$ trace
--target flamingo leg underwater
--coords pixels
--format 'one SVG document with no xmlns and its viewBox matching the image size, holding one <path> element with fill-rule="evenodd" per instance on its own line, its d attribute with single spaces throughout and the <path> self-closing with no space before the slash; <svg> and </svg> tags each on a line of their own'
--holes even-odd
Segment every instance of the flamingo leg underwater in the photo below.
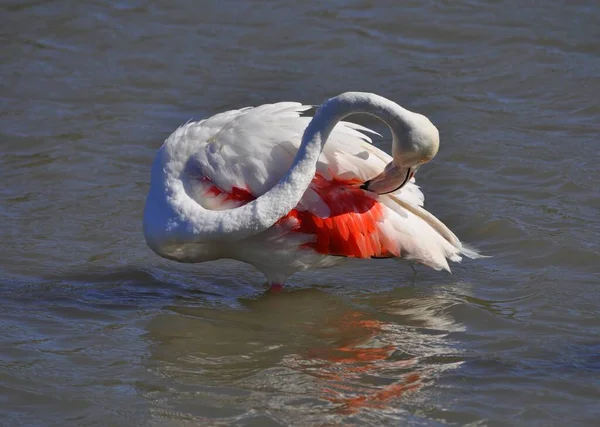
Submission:
<svg viewBox="0 0 600 427">
<path fill-rule="evenodd" d="M 273 294 L 277 294 L 282 292 L 284 287 L 284 284 L 280 283 L 270 283 L 268 288 L 267 293 Z"/>
</svg>

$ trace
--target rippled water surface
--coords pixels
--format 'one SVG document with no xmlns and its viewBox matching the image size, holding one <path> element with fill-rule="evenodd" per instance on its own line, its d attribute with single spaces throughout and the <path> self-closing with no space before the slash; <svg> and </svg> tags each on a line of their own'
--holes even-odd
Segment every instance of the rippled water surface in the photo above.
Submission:
<svg viewBox="0 0 600 427">
<path fill-rule="evenodd" d="M 600 117 L 600 6 L 594 1 L 353 1 L 307 2 L 285 1 L 26 1 L 10 0 L 0 3 L 0 193 L 0 425 L 12 426 L 373 425 L 592 425 L 600 418 L 599 149 Z M 180 124 L 228 109 L 283 100 L 316 104 L 345 90 L 373 91 L 429 116 L 441 131 L 442 147 L 434 161 L 418 172 L 428 208 L 467 242 L 493 257 L 455 265 L 452 275 L 389 261 L 352 262 L 338 268 L 294 276 L 283 294 L 265 294 L 262 276 L 245 265 L 227 261 L 187 266 L 161 260 L 146 247 L 140 229 L 152 158 L 164 139 Z M 376 143 L 389 150 L 386 136 Z"/>
</svg>

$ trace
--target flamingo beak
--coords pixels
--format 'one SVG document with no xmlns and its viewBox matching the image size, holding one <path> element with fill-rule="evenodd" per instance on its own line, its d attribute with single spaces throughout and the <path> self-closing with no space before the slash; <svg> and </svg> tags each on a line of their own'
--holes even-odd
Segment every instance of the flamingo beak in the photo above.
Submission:
<svg viewBox="0 0 600 427">
<path fill-rule="evenodd" d="M 390 163 L 381 174 L 374 178 L 366 181 L 359 187 L 364 190 L 373 192 L 380 195 L 388 194 L 398 191 L 404 186 L 413 178 L 416 168 L 397 166 L 392 163 Z"/>
</svg>

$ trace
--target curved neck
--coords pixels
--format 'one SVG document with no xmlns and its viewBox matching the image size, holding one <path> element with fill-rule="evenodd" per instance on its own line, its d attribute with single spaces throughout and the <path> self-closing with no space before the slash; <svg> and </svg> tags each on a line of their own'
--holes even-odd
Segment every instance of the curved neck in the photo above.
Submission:
<svg viewBox="0 0 600 427">
<path fill-rule="evenodd" d="M 394 146 L 405 143 L 405 138 L 400 137 L 411 130 L 414 114 L 394 102 L 376 94 L 360 92 L 346 92 L 330 99 L 322 104 L 307 127 L 303 136 L 302 144 L 309 144 L 317 136 L 322 146 L 337 123 L 352 114 L 367 114 L 378 118 L 388 126 L 391 132 Z M 296 158 L 300 157 L 300 151 Z"/>
<path fill-rule="evenodd" d="M 154 186 L 155 173 L 159 175 L 158 180 L 162 182 L 162 195 L 167 197 L 169 209 L 167 230 L 160 236 L 156 236 L 159 241 L 155 242 L 148 236 L 152 234 L 152 224 L 145 225 L 147 241 L 154 248 L 160 244 L 202 243 L 213 241 L 233 241 L 248 237 L 266 230 L 295 208 L 309 186 L 316 172 L 316 166 L 321 152 L 327 139 L 337 123 L 349 115 L 357 113 L 364 113 L 372 115 L 384 121 L 390 128 L 395 142 L 398 136 L 410 130 L 411 117 L 412 113 L 393 102 L 375 94 L 356 92 L 347 92 L 326 101 L 317 111 L 304 132 L 301 144 L 291 167 L 278 183 L 260 197 L 240 207 L 228 210 L 214 211 L 205 209 L 188 196 L 180 179 L 168 179 L 161 164 L 153 171 L 153 180 L 151 191 Z M 151 209 L 147 204 L 146 210 Z"/>
</svg>

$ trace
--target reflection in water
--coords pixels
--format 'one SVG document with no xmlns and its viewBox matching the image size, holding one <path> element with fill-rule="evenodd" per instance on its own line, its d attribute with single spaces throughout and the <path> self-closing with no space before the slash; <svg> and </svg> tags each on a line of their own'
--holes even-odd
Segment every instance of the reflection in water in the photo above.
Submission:
<svg viewBox="0 0 600 427">
<path fill-rule="evenodd" d="M 357 309 L 352 302 L 316 289 L 303 289 L 274 295 L 266 294 L 257 299 L 240 300 L 243 310 L 180 306 L 169 307 L 169 312 L 156 317 L 149 323 L 147 336 L 154 344 L 149 365 L 171 392 L 146 394 L 146 398 L 154 404 L 153 416 L 163 420 L 182 417 L 207 422 L 206 413 L 214 414 L 211 422 L 234 421 L 223 417 L 222 408 L 237 408 L 239 412 L 235 419 L 265 416 L 288 425 L 297 424 L 298 416 L 306 423 L 322 423 L 324 416 L 350 416 L 359 418 L 396 417 L 407 412 L 402 409 L 404 398 L 418 399 L 418 390 L 432 384 L 443 370 L 456 367 L 461 363 L 459 351 L 452 348 L 447 332 L 463 329 L 445 313 L 450 304 L 447 299 L 436 297 L 418 297 L 409 289 L 407 298 L 378 301 L 374 295 L 370 304 Z"/>
<path fill-rule="evenodd" d="M 421 374 L 417 371 L 410 371 L 417 364 L 417 358 L 413 357 L 405 360 L 394 360 L 393 355 L 399 343 L 392 343 L 394 335 L 389 333 L 394 325 L 368 318 L 365 312 L 349 311 L 327 328 L 320 333 L 325 337 L 333 339 L 333 346 L 311 348 L 304 357 L 293 355 L 284 359 L 283 363 L 291 368 L 323 380 L 322 398 L 337 405 L 342 413 L 354 413 L 363 408 L 378 408 L 383 409 L 388 401 L 400 397 L 407 391 L 418 389 L 421 385 Z M 385 377 L 380 374 L 389 370 L 409 371 L 386 385 Z M 383 384 L 377 383 L 383 380 Z"/>
</svg>

